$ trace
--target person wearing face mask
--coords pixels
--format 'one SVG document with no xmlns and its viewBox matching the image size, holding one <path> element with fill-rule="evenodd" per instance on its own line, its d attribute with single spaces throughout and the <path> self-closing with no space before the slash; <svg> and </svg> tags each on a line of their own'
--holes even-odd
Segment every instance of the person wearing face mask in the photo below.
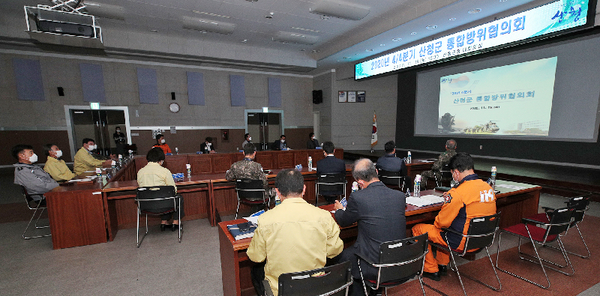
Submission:
<svg viewBox="0 0 600 296">
<path fill-rule="evenodd" d="M 287 150 L 288 148 L 286 142 L 286 137 L 285 135 L 281 135 L 279 140 L 274 141 L 270 148 L 273 150 Z"/>
<path fill-rule="evenodd" d="M 244 136 L 245 140 L 243 142 L 241 146 L 243 150 L 244 148 L 242 147 L 245 147 L 247 143 L 252 143 L 252 138 L 249 133 L 246 133 Z"/>
<path fill-rule="evenodd" d="M 165 158 L 165 155 L 162 149 L 155 147 L 148 152 L 146 157 L 148 164 L 139 170 L 137 174 L 137 182 L 139 187 L 166 186 L 174 186 L 176 191 L 177 189 L 171 171 L 163 166 Z M 172 226 L 169 226 L 169 220 L 173 217 L 178 217 L 178 211 L 166 214 L 161 216 L 161 223 L 160 228 L 163 232 L 167 227 L 171 227 L 172 231 L 176 231 L 180 226 L 180 220 L 173 220 Z M 178 195 L 181 202 L 181 217 L 184 217 L 183 204 L 184 199 Z M 156 212 L 165 212 L 171 208 L 157 208 L 152 210 Z"/>
<path fill-rule="evenodd" d="M 339 201 L 335 201 L 335 218 L 341 228 L 358 222 L 358 235 L 355 244 L 344 250 L 339 256 L 335 258 L 335 262 L 352 261 L 352 274 L 355 281 L 350 287 L 350 295 L 364 295 L 361 279 L 355 254 L 360 253 L 372 262 L 377 262 L 379 258 L 379 245 L 383 242 L 401 239 L 405 238 L 406 233 L 405 204 L 405 194 L 401 191 L 390 189 L 379 180 L 377 171 L 372 161 L 363 157 L 355 162 L 352 174 L 361 189 L 351 194 L 345 209 Z M 376 279 L 378 270 L 367 264 L 362 264 L 361 267 L 366 280 Z"/>
<path fill-rule="evenodd" d="M 314 133 L 312 131 L 309 135 L 309 141 L 308 139 L 306 146 L 307 144 L 307 149 L 315 149 L 320 146 L 318 141 L 315 137 Z"/>
<path fill-rule="evenodd" d="M 38 156 L 33 152 L 33 148 L 29 145 L 20 144 L 15 146 L 11 150 L 12 156 L 18 160 L 18 163 L 14 164 L 15 170 L 14 183 L 24 187 L 35 202 L 38 203 L 44 199 L 43 194 L 59 186 L 59 184 L 47 173 L 39 166 L 32 164 L 38 161 Z"/>
<path fill-rule="evenodd" d="M 67 166 L 64 160 L 60 159 L 62 156 L 62 152 L 57 145 L 51 144 L 47 144 L 43 146 L 46 157 L 47 155 L 47 160 L 43 169 L 55 180 L 59 182 L 64 181 L 70 180 L 76 176 Z"/>
<path fill-rule="evenodd" d="M 115 129 L 115 133 L 113 134 L 113 138 L 115 142 L 116 146 L 116 154 L 120 154 L 123 155 L 125 154 L 126 138 L 125 134 L 122 132 L 121 133 L 121 129 L 118 125 Z"/>
<path fill-rule="evenodd" d="M 200 147 L 200 150 L 203 154 L 216 153 L 215 148 L 212 143 L 212 138 L 210 137 L 208 137 L 204 140 L 206 141 L 202 143 Z"/>
<path fill-rule="evenodd" d="M 89 138 L 84 138 L 82 142 L 82 148 L 79 149 L 74 158 L 74 170 L 75 175 L 79 175 L 87 171 L 93 171 L 99 167 L 110 167 L 112 161 L 111 159 L 105 160 L 96 159 L 92 154 L 92 151 L 97 149 L 97 145 L 96 145 L 94 140 Z"/>
<path fill-rule="evenodd" d="M 156 137 L 157 144 L 154 145 L 153 148 L 157 147 L 162 149 L 165 155 L 171 155 L 172 153 L 172 152 L 168 144 L 166 144 L 166 141 L 163 134 L 157 134 Z"/>
<path fill-rule="evenodd" d="M 442 228 L 450 228 L 460 233 L 467 234 L 469 227 L 469 221 L 473 218 L 496 214 L 496 202 L 494 190 L 488 183 L 480 179 L 474 172 L 474 161 L 468 153 L 460 152 L 451 158 L 449 164 L 453 180 L 460 184 L 444 194 L 445 203 L 435 219 L 434 224 L 417 224 L 411 229 L 414 237 L 428 232 L 429 241 L 442 245 L 447 245 L 441 234 Z M 423 276 L 440 282 L 440 275 L 446 275 L 450 255 L 438 249 L 435 257 L 430 246 L 429 251 L 425 258 L 424 271 Z M 462 236 L 448 232 L 448 241 L 453 249 L 464 249 L 465 240 Z"/>
</svg>

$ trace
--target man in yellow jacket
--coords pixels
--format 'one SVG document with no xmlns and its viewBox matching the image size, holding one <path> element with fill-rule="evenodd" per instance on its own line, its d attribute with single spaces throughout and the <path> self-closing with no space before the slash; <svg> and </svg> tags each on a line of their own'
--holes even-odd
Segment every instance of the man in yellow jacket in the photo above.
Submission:
<svg viewBox="0 0 600 296">
<path fill-rule="evenodd" d="M 60 159 L 62 156 L 62 152 L 57 145 L 51 144 L 47 144 L 43 146 L 46 157 L 47 155 L 47 160 L 43 169 L 55 180 L 59 182 L 64 181 L 70 180 L 76 176 L 67 166 L 64 160 Z"/>
<path fill-rule="evenodd" d="M 87 171 L 92 171 L 99 167 L 110 167 L 112 161 L 111 159 L 105 160 L 100 160 L 95 158 L 91 155 L 91 151 L 95 150 L 97 147 L 94 140 L 86 137 L 83 141 L 83 146 L 79 149 L 74 158 L 74 171 L 75 175 L 79 175 Z"/>
<path fill-rule="evenodd" d="M 417 224 L 412 229 L 413 236 L 417 236 L 428 232 L 428 240 L 441 245 L 447 245 L 441 233 L 442 228 L 450 228 L 460 233 L 467 234 L 469 227 L 469 223 L 472 218 L 492 215 L 496 213 L 496 201 L 494 191 L 489 184 L 479 178 L 474 172 L 474 164 L 473 160 L 469 154 L 461 152 L 451 158 L 449 164 L 452 174 L 453 179 L 460 184 L 444 194 L 445 202 L 437 216 L 433 225 L 429 224 Z M 424 276 L 437 281 L 440 281 L 440 275 L 445 273 L 449 259 L 449 255 L 439 250 L 438 249 L 436 257 L 431 251 L 431 247 L 429 247 L 429 253 L 426 255 L 424 269 Z M 451 247 L 460 250 L 464 247 L 465 240 L 462 236 L 448 232 L 448 240 Z"/>
</svg>

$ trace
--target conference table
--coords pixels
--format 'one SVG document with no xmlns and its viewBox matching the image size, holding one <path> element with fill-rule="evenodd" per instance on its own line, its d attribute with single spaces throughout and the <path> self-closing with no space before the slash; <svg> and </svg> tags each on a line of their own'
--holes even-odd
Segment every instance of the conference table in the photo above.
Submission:
<svg viewBox="0 0 600 296">
<path fill-rule="evenodd" d="M 245 218 L 218 223 L 223 290 L 225 296 L 234 295 L 256 295 L 251 281 L 250 272 L 254 263 L 250 261 L 246 252 L 252 238 L 242 239 L 236 241 L 227 229 L 227 225 L 236 224 L 246 222 Z M 501 192 L 496 197 L 497 211 L 501 213 L 500 223 L 502 228 L 520 223 L 521 218 L 538 213 L 538 206 L 541 187 L 528 184 L 498 180 L 495 188 Z M 407 235 L 410 235 L 410 228 L 417 223 L 432 223 L 443 204 L 430 205 L 432 206 L 419 207 L 407 205 L 405 211 L 407 230 Z M 355 241 L 357 234 L 357 225 L 341 228 L 340 236 L 346 247 L 350 245 Z M 444 192 L 432 190 L 421 191 L 422 195 L 431 194 L 441 196 Z M 333 205 L 320 206 L 327 211 L 333 211 Z"/>
<path fill-rule="evenodd" d="M 137 220 L 137 206 L 134 200 L 138 186 L 136 181 L 137 171 L 147 164 L 145 157 L 137 156 L 125 164 L 105 185 L 100 182 L 74 182 L 66 183 L 45 194 L 47 201 L 54 250 L 56 249 L 113 241 L 119 229 L 135 228 Z M 208 218 L 211 225 L 215 226 L 220 216 L 234 214 L 237 206 L 237 198 L 235 190 L 235 182 L 225 180 L 225 173 L 232 163 L 243 159 L 243 153 L 219 153 L 215 154 L 183 154 L 166 156 L 164 166 L 174 173 L 186 172 L 186 164 L 191 164 L 191 176 L 186 175 L 183 180 L 176 182 L 178 192 L 185 198 L 185 220 Z M 308 171 L 308 156 L 312 157 L 315 167 L 318 160 L 325 158 L 322 150 L 291 150 L 289 151 L 258 151 L 255 160 L 261 164 L 265 170 L 270 170 L 267 177 L 271 185 L 278 171 L 287 168 L 294 168 L 298 163 L 303 166 L 302 171 L 307 189 L 305 198 L 314 204 L 315 194 L 316 171 Z M 347 166 L 347 182 L 352 183 L 351 166 Z M 160 220 L 158 217 L 149 217 L 149 224 L 158 224 Z M 336 149 L 335 157 L 343 159 L 343 149 Z M 251 210 L 249 206 L 243 205 L 239 207 L 241 213 Z M 347 193 L 352 189 L 347 185 Z"/>
</svg>

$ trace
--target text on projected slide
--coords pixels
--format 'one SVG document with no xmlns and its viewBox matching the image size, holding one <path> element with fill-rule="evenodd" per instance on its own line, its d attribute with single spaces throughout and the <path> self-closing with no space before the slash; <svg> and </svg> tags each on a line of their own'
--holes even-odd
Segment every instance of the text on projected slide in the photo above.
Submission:
<svg viewBox="0 0 600 296">
<path fill-rule="evenodd" d="M 531 136 L 548 136 L 550 121 L 557 61 L 557 57 L 543 59 L 445 76 L 440 78 L 440 85 L 438 133 L 443 134 L 496 135 Z"/>
</svg>

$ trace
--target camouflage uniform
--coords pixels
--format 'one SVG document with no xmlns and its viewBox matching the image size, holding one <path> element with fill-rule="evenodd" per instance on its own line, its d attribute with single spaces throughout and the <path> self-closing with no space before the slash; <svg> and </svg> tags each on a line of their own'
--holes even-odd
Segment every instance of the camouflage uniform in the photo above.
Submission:
<svg viewBox="0 0 600 296">
<path fill-rule="evenodd" d="M 431 170 L 422 172 L 421 174 L 422 178 L 421 181 L 422 187 L 426 187 L 428 178 L 434 178 L 441 179 L 440 169 L 449 163 L 450 159 L 457 154 L 454 149 L 450 149 L 441 154 L 438 158 L 434 163 Z"/>
<path fill-rule="evenodd" d="M 265 173 L 263 171 L 261 164 L 248 159 L 246 159 L 233 163 L 230 168 L 226 173 L 226 179 L 229 181 L 234 181 L 238 179 L 245 179 L 262 180 L 265 188 L 268 188 L 268 185 Z"/>
</svg>

